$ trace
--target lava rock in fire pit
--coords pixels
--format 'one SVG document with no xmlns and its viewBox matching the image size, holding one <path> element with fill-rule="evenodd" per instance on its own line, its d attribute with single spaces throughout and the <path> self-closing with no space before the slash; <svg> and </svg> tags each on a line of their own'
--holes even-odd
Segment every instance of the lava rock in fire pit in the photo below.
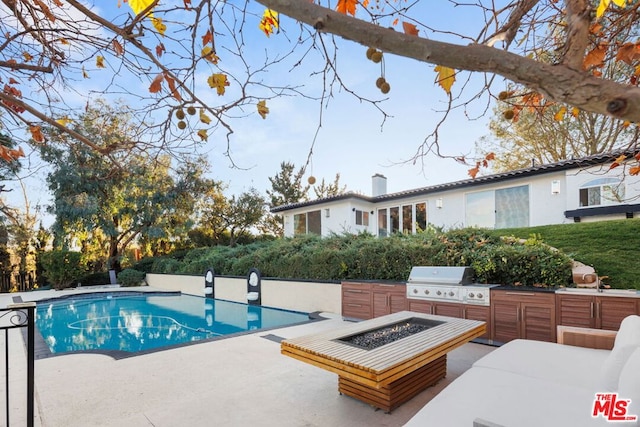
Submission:
<svg viewBox="0 0 640 427">
<path fill-rule="evenodd" d="M 339 339 L 346 343 L 369 350 L 385 345 L 409 336 L 415 334 L 419 333 L 439 324 L 443 322 L 419 322 L 414 319 L 409 320 L 358 334 Z"/>
</svg>

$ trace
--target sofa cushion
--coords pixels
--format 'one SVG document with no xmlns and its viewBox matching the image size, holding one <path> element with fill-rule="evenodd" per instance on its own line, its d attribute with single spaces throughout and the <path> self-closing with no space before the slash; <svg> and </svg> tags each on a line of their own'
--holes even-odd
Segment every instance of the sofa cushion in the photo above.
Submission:
<svg viewBox="0 0 640 427">
<path fill-rule="evenodd" d="M 618 390 L 620 376 L 623 369 L 629 358 L 634 351 L 640 347 L 636 345 L 615 345 L 610 354 L 608 355 L 603 364 L 600 371 L 600 384 L 602 391 L 614 392 Z"/>
<path fill-rule="evenodd" d="M 637 419 L 635 424 L 629 423 L 624 423 L 624 427 L 631 425 L 636 426 L 640 426 L 640 347 L 637 347 L 635 351 L 629 357 L 621 372 L 620 377 L 618 391 L 619 398 L 624 399 L 631 399 L 631 403 L 628 407 L 627 415 L 635 415 Z"/>
<path fill-rule="evenodd" d="M 473 367 L 450 384 L 410 419 L 405 425 L 409 427 L 439 426 L 454 427 L 471 427 L 475 419 L 482 419 L 505 427 L 561 427 L 576 426 L 585 427 L 610 425 L 603 417 L 593 418 L 592 411 L 595 395 L 591 390 L 491 368 Z"/>
<path fill-rule="evenodd" d="M 636 315 L 630 315 L 623 319 L 615 339 L 614 347 L 619 346 L 633 345 L 640 346 L 640 316 Z"/>
<path fill-rule="evenodd" d="M 640 344 L 640 316 L 635 315 L 631 315 L 624 318 L 617 333 L 611 353 L 607 358 L 602 366 L 600 374 L 600 385 L 603 391 L 613 392 L 618 390 L 618 385 L 621 372 L 629 357 Z"/>
<path fill-rule="evenodd" d="M 546 342 L 518 339 L 505 344 L 475 362 L 472 366 L 490 368 L 515 373 L 521 375 L 578 387 L 583 387 L 593 392 L 602 391 L 598 375 L 590 374 L 598 371 L 610 354 L 610 350 L 598 350 Z"/>
</svg>

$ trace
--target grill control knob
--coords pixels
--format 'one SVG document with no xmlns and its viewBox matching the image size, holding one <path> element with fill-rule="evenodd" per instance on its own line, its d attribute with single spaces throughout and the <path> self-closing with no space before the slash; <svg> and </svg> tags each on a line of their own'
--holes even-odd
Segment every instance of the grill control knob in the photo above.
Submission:
<svg viewBox="0 0 640 427">
<path fill-rule="evenodd" d="M 442 295 L 442 292 L 441 291 L 437 291 L 436 293 L 438 296 Z"/>
<path fill-rule="evenodd" d="M 474 292 L 473 294 L 472 292 L 468 294 L 469 299 L 470 298 L 474 298 Z"/>
<path fill-rule="evenodd" d="M 450 291 L 449 294 L 449 296 L 453 297 L 455 295 L 453 291 Z"/>
<path fill-rule="evenodd" d="M 418 293 L 418 290 L 417 289 L 413 289 L 413 293 L 416 294 Z"/>
<path fill-rule="evenodd" d="M 430 291 L 427 289 L 425 289 L 424 292 L 425 295 L 429 295 Z"/>
<path fill-rule="evenodd" d="M 482 299 L 483 298 L 483 294 L 479 293 L 477 295 L 478 298 Z"/>
</svg>

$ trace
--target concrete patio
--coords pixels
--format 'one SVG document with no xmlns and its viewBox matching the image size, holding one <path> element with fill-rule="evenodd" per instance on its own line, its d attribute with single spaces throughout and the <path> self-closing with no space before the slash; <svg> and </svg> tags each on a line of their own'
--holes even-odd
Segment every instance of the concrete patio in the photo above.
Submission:
<svg viewBox="0 0 640 427">
<path fill-rule="evenodd" d="M 447 377 L 435 386 L 425 391 L 389 414 L 349 397 L 338 395 L 336 375 L 280 354 L 279 338 L 291 338 L 338 327 L 345 322 L 339 317 L 334 316 L 327 320 L 162 351 L 118 360 L 100 354 L 73 354 L 40 359 L 35 362 L 36 426 L 132 426 L 289 426 L 402 426 L 437 393 L 471 365 L 476 360 L 491 351 L 493 347 L 472 343 L 467 344 L 449 353 Z M 26 376 L 25 351 L 20 331 L 14 330 L 9 333 L 12 394 L 24 386 Z M 24 402 L 12 397 L 12 425 L 24 425 Z M 12 302 L 6 296 L 0 296 L 0 307 Z"/>
</svg>

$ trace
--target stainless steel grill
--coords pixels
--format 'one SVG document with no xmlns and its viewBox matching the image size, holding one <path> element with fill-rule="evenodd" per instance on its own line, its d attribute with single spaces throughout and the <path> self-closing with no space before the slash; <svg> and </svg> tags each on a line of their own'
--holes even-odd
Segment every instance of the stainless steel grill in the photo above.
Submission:
<svg viewBox="0 0 640 427">
<path fill-rule="evenodd" d="M 472 267 L 440 266 L 414 266 L 411 271 L 406 285 L 407 291 L 407 298 L 425 300 L 442 301 L 490 306 L 490 288 L 498 285 L 487 285 L 474 283 L 474 272 Z"/>
</svg>

